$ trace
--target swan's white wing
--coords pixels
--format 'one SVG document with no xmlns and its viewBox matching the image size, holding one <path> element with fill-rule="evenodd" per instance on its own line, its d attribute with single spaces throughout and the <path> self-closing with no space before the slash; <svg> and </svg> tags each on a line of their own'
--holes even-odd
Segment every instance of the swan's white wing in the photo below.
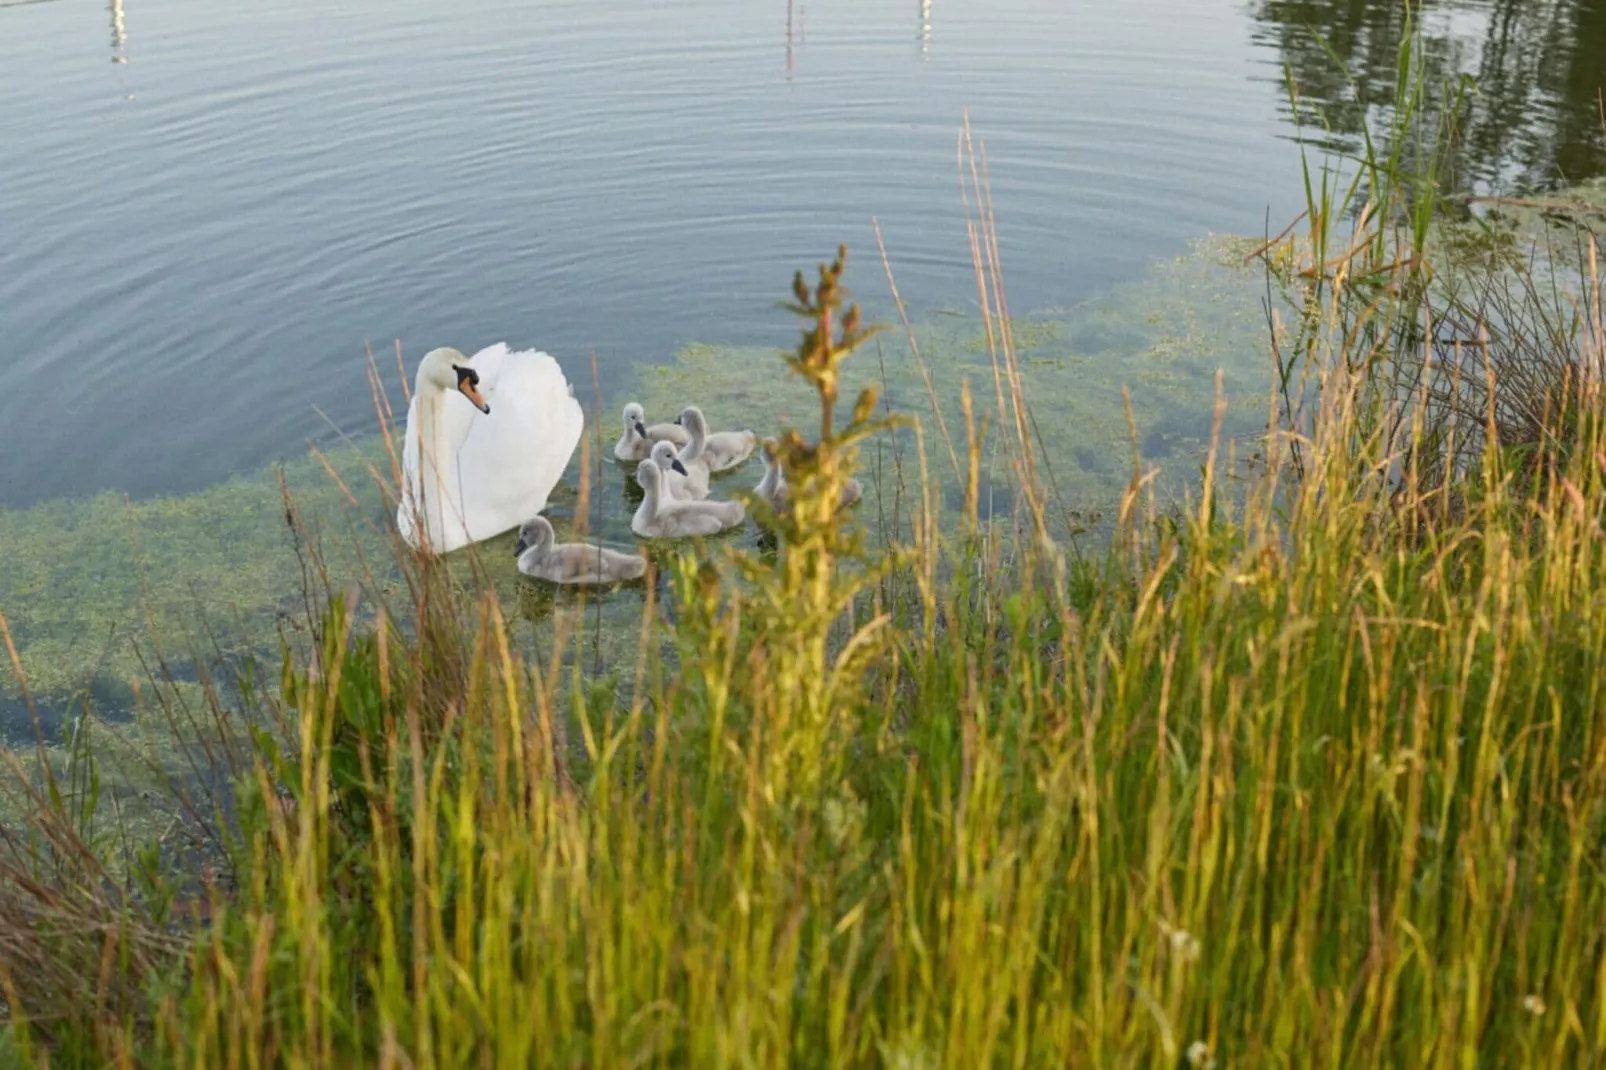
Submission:
<svg viewBox="0 0 1606 1070">
<path fill-rule="evenodd" d="M 755 449 L 756 441 L 754 436 L 745 432 L 722 432 L 710 434 L 706 440 L 703 458 L 711 471 L 718 472 L 733 468 L 745 462 Z"/>
<path fill-rule="evenodd" d="M 470 363 L 480 375 L 480 388 L 492 411 L 481 415 L 460 395 L 448 401 L 461 403 L 471 420 L 466 438 L 458 451 L 456 474 L 464 521 L 471 540 L 484 540 L 520 524 L 544 510 L 549 494 L 562 477 L 583 433 L 584 413 L 558 363 L 548 354 L 535 351 L 512 351 L 502 343 L 475 354 Z"/>
<path fill-rule="evenodd" d="M 707 512 L 696 510 L 678 510 L 660 514 L 661 534 L 667 537 L 678 537 L 715 534 L 719 529 L 718 520 Z"/>
<path fill-rule="evenodd" d="M 702 473 L 702 479 L 697 478 L 698 473 L 696 469 L 689 469 L 686 476 L 672 470 L 666 470 L 663 475 L 666 498 L 673 500 L 702 500 L 708 496 L 709 491 L 706 473 Z"/>
<path fill-rule="evenodd" d="M 660 519 L 665 525 L 668 534 L 685 536 L 692 535 L 705 536 L 718 534 L 738 523 L 726 514 L 736 512 L 727 508 L 730 503 L 699 501 L 675 501 L 662 508 Z"/>
</svg>

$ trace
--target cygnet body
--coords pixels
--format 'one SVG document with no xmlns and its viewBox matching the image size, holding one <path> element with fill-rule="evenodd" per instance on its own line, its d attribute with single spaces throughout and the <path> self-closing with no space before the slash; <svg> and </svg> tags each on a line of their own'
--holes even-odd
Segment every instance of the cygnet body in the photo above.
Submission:
<svg viewBox="0 0 1606 1070">
<path fill-rule="evenodd" d="M 689 469 L 677 458 L 675 446 L 667 442 L 658 442 L 652 447 L 650 458 L 659 468 L 663 475 L 662 483 L 666 497 L 675 500 L 690 500 L 699 501 L 707 498 L 709 491 L 709 474 L 707 468 L 699 465 Z"/>
<path fill-rule="evenodd" d="M 709 432 L 705 415 L 696 406 L 688 406 L 676 421 L 689 432 L 690 439 L 677 456 L 689 469 L 695 462 L 705 465 L 712 474 L 735 468 L 748 459 L 758 444 L 758 435 L 750 430 L 723 432 Z"/>
<path fill-rule="evenodd" d="M 590 544 L 576 543 L 556 543 L 554 530 L 546 518 L 537 516 L 521 526 L 515 550 L 519 572 L 532 577 L 564 585 L 603 585 L 639 579 L 646 573 L 646 561 L 640 555 L 625 553 Z"/>
<path fill-rule="evenodd" d="M 765 438 L 761 455 L 766 470 L 755 490 L 755 494 L 767 501 L 772 509 L 778 513 L 785 512 L 790 506 L 790 489 L 776 455 L 779 446 L 775 438 Z M 863 488 L 859 480 L 849 476 L 842 485 L 837 504 L 838 512 L 862 500 Z"/>
<path fill-rule="evenodd" d="M 622 410 L 623 425 L 621 435 L 614 448 L 614 455 L 619 461 L 638 462 L 648 457 L 652 446 L 658 442 L 668 442 L 677 448 L 685 445 L 690 439 L 690 434 L 685 428 L 675 423 L 646 424 L 644 409 L 639 403 L 630 402 Z"/>
<path fill-rule="evenodd" d="M 638 465 L 636 478 L 644 493 L 643 499 L 632 520 L 632 530 L 643 538 L 671 538 L 716 534 L 740 525 L 745 518 L 745 508 L 740 502 L 679 500 L 668 498 L 663 489 L 663 472 L 653 460 L 649 459 Z"/>
</svg>

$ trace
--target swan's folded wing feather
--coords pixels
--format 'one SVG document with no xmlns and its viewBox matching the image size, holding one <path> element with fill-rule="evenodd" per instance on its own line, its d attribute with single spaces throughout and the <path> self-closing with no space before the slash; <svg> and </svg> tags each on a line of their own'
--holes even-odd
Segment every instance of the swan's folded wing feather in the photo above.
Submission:
<svg viewBox="0 0 1606 1070">
<path fill-rule="evenodd" d="M 478 414 L 458 454 L 456 474 L 461 486 L 460 500 L 467 503 L 465 521 L 474 539 L 486 539 L 520 524 L 546 507 L 548 497 L 563 475 L 583 433 L 584 413 L 556 359 L 539 351 L 509 352 L 503 344 L 476 353 L 472 364 L 480 371 L 482 389 L 489 383 L 490 414 Z"/>
</svg>

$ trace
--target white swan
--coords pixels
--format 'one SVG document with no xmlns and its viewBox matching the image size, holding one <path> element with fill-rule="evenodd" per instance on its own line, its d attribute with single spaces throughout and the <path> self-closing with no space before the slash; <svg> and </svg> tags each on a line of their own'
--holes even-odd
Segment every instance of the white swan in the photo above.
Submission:
<svg viewBox="0 0 1606 1070">
<path fill-rule="evenodd" d="M 754 491 L 755 495 L 767 501 L 772 509 L 778 513 L 786 512 L 790 503 L 790 488 L 777 458 L 778 442 L 774 437 L 763 439 L 761 455 L 765 468 L 764 474 Z M 840 511 L 860 501 L 863 495 L 863 486 L 857 478 L 849 477 L 844 481 L 839 494 L 836 510 Z"/>
<path fill-rule="evenodd" d="M 504 532 L 545 508 L 549 494 L 563 474 L 583 432 L 584 414 L 556 360 L 537 351 L 511 351 L 500 342 L 467 358 L 453 348 L 439 348 L 427 353 L 419 365 L 414 395 L 408 413 L 403 454 L 404 486 L 397 517 L 400 533 L 415 548 L 426 543 L 436 553 L 448 552 Z"/>
<path fill-rule="evenodd" d="M 750 456 L 758 443 L 758 435 L 750 430 L 710 433 L 703 413 L 696 406 L 688 406 L 676 421 L 690 433 L 690 441 L 680 450 L 679 459 L 689 467 L 696 463 L 704 464 L 712 474 L 737 467 Z"/>
<path fill-rule="evenodd" d="M 525 522 L 520 529 L 515 551 L 519 571 L 525 575 L 559 584 L 588 585 L 610 584 L 642 578 L 646 570 L 646 560 L 639 555 L 621 552 L 590 544 L 572 543 L 556 544 L 553 527 L 545 517 L 537 516 Z"/>
<path fill-rule="evenodd" d="M 650 458 L 638 466 L 636 477 L 644 492 L 644 498 L 632 520 L 632 529 L 637 535 L 647 538 L 669 538 L 699 535 L 712 535 L 740 525 L 745 518 L 745 507 L 738 501 L 682 501 L 665 498 L 662 487 L 662 471 Z"/>
<path fill-rule="evenodd" d="M 641 404 L 631 402 L 624 406 L 622 413 L 623 423 L 622 433 L 614 448 L 614 455 L 619 461 L 638 462 L 646 458 L 653 444 L 660 441 L 667 441 L 678 447 L 687 444 L 690 436 L 686 429 L 674 423 L 645 424 L 645 414 Z"/>
<path fill-rule="evenodd" d="M 707 468 L 699 465 L 689 469 L 678 459 L 674 446 L 668 442 L 658 442 L 652 447 L 650 458 L 659 468 L 664 477 L 662 483 L 666 498 L 678 500 L 705 500 L 709 492 L 709 474 Z"/>
</svg>

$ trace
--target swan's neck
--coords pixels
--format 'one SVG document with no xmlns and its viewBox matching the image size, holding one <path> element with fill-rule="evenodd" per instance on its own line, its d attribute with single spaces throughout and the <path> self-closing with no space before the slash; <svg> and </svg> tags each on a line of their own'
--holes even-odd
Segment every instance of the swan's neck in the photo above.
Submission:
<svg viewBox="0 0 1606 1070">
<path fill-rule="evenodd" d="M 661 480 L 651 482 L 643 488 L 643 499 L 640 509 L 646 521 L 651 522 L 657 519 L 659 513 Z"/>
<path fill-rule="evenodd" d="M 456 445 L 449 436 L 445 418 L 445 396 L 439 388 L 424 385 L 415 393 L 418 400 L 418 428 L 420 453 L 419 474 L 420 509 L 432 544 L 440 545 L 445 539 L 447 510 L 453 508 L 450 477 L 456 466 Z"/>
<path fill-rule="evenodd" d="M 689 441 L 681 450 L 677 457 L 683 465 L 700 460 L 704 451 L 706 440 L 706 432 L 700 428 L 688 427 Z"/>
<path fill-rule="evenodd" d="M 767 462 L 764 474 L 756 490 L 757 495 L 766 498 L 773 497 L 778 487 L 778 467 L 773 463 Z"/>
<path fill-rule="evenodd" d="M 531 545 L 525 549 L 518 559 L 518 566 L 525 571 L 538 569 L 545 566 L 551 557 L 551 542 L 543 541 Z"/>
</svg>

